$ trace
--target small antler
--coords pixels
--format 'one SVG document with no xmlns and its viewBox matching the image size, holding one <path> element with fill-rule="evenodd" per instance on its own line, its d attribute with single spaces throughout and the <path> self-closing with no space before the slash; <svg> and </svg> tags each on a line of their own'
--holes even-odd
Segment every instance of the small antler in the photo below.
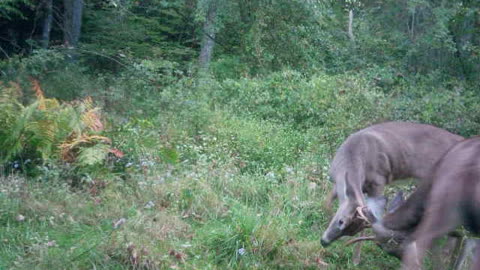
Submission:
<svg viewBox="0 0 480 270">
<path fill-rule="evenodd" d="M 375 239 L 375 237 L 373 236 L 361 236 L 363 237 L 358 237 L 350 240 L 346 242 L 346 246 L 348 246 L 358 242 L 365 241 L 374 241 Z"/>
<path fill-rule="evenodd" d="M 358 218 L 364 221 L 364 222 L 367 227 L 371 226 L 371 222 L 367 217 L 364 212 L 364 208 L 366 207 L 360 207 L 362 206 L 358 207 L 357 206 L 356 211 L 358 215 Z"/>
</svg>

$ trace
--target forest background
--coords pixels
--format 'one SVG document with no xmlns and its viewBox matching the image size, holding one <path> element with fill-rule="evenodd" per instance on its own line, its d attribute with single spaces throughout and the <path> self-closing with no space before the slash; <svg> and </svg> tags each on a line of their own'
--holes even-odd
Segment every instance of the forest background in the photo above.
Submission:
<svg viewBox="0 0 480 270">
<path fill-rule="evenodd" d="M 464 136 L 477 135 L 480 130 L 480 3 L 474 0 L 322 0 L 2 0 L 0 4 L 0 159 L 0 269 L 396 269 L 400 263 L 372 244 L 364 245 L 361 264 L 355 267 L 352 262 L 353 249 L 340 241 L 327 249 L 321 247 L 319 239 L 332 213 L 323 204 L 330 187 L 327 168 L 336 148 L 349 134 L 370 124 L 388 120 L 400 120 L 434 124 Z"/>
</svg>

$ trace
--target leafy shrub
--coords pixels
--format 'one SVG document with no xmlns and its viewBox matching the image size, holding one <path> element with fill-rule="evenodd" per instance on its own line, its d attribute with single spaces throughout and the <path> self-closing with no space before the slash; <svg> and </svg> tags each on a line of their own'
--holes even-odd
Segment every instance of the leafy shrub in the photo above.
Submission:
<svg viewBox="0 0 480 270">
<path fill-rule="evenodd" d="M 64 55 L 61 51 L 57 50 L 48 50 L 41 49 L 37 50 L 34 50 L 30 56 L 22 58 L 18 56 L 12 58 L 4 61 L 0 61 L 0 70 L 2 70 L 3 75 L 9 79 L 13 79 L 20 76 L 33 76 L 38 77 L 45 74 L 46 71 L 50 71 L 54 70 L 63 69 L 65 64 Z"/>
<path fill-rule="evenodd" d="M 332 126 L 350 118 L 361 119 L 373 119 L 381 117 L 384 109 L 382 102 L 383 94 L 377 90 L 371 83 L 359 76 L 348 75 L 336 76 L 328 76 L 324 74 L 317 75 L 309 79 L 294 71 L 286 71 L 275 73 L 263 79 L 251 79 L 229 80 L 224 81 L 218 91 L 213 93 L 216 102 L 227 105 L 231 110 L 243 115 L 252 115 L 267 120 L 288 124 L 301 129 L 312 127 L 320 127 L 326 125 Z"/>
<path fill-rule="evenodd" d="M 237 158 L 237 165 L 244 170 L 251 171 L 260 170 L 266 172 L 273 170 L 276 171 L 288 164 L 294 163 L 300 153 L 304 150 L 306 143 L 303 136 L 297 131 L 291 128 L 281 126 L 264 121 L 241 119 L 233 117 L 228 119 L 222 120 L 224 124 L 217 129 L 216 134 L 220 141 L 227 141 L 228 148 L 232 151 L 231 155 Z"/>
<path fill-rule="evenodd" d="M 11 59 L 0 61 L 0 74 L 4 76 L 4 81 L 17 81 L 25 88 L 27 88 L 30 76 L 42 81 L 43 90 L 47 96 L 63 100 L 74 100 L 85 94 L 86 91 L 93 89 L 98 90 L 96 83 L 96 79 L 86 73 L 87 69 L 78 62 L 73 62 L 68 60 L 66 55 L 70 51 L 60 48 L 55 48 L 51 49 L 41 49 L 35 50 L 27 57 L 12 57 Z M 30 92 L 28 90 L 24 95 L 29 96 Z"/>
<path fill-rule="evenodd" d="M 480 128 L 479 107 L 475 105 L 480 102 L 478 95 L 474 90 L 457 81 L 451 81 L 443 82 L 435 73 L 428 76 L 421 76 L 412 81 L 408 85 L 396 90 L 397 94 L 392 105 L 392 118 L 433 124 L 447 129 L 453 132 L 466 136 L 471 136 L 479 133 Z"/>
<path fill-rule="evenodd" d="M 232 56 L 232 57 L 227 56 L 223 56 L 223 57 L 217 60 L 211 64 L 211 70 L 217 80 L 222 81 L 228 79 L 238 79 L 249 73 L 249 69 L 247 63 L 242 63 L 240 58 Z"/>
</svg>

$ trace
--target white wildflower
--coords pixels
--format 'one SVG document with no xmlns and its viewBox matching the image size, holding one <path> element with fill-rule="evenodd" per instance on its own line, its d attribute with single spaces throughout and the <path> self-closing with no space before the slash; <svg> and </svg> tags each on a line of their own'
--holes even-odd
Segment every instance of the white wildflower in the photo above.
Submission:
<svg viewBox="0 0 480 270">
<path fill-rule="evenodd" d="M 116 229 L 118 228 L 126 222 L 126 219 L 124 218 L 119 219 L 117 222 L 116 221 L 113 225 L 113 228 Z"/>
<path fill-rule="evenodd" d="M 148 201 L 144 207 L 146 209 L 150 209 L 154 207 L 155 205 L 155 203 L 153 201 L 149 201 L 149 203 Z"/>
<path fill-rule="evenodd" d="M 246 254 L 246 250 L 243 248 L 239 248 L 241 249 L 238 249 L 237 253 L 241 256 L 245 255 Z"/>
</svg>

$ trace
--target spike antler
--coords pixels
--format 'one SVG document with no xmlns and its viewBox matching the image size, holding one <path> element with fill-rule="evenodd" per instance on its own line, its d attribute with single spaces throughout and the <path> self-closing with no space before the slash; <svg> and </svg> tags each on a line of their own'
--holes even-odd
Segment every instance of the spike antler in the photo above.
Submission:
<svg viewBox="0 0 480 270">
<path fill-rule="evenodd" d="M 367 217 L 364 212 L 364 208 L 367 208 L 365 207 L 360 206 L 356 208 L 356 211 L 358 218 L 364 221 L 365 226 L 370 227 L 371 225 L 371 221 Z"/>
<path fill-rule="evenodd" d="M 357 237 L 346 242 L 346 246 L 348 246 L 358 242 L 365 241 L 373 241 L 375 240 L 375 236 L 360 236 L 362 237 Z"/>
</svg>

